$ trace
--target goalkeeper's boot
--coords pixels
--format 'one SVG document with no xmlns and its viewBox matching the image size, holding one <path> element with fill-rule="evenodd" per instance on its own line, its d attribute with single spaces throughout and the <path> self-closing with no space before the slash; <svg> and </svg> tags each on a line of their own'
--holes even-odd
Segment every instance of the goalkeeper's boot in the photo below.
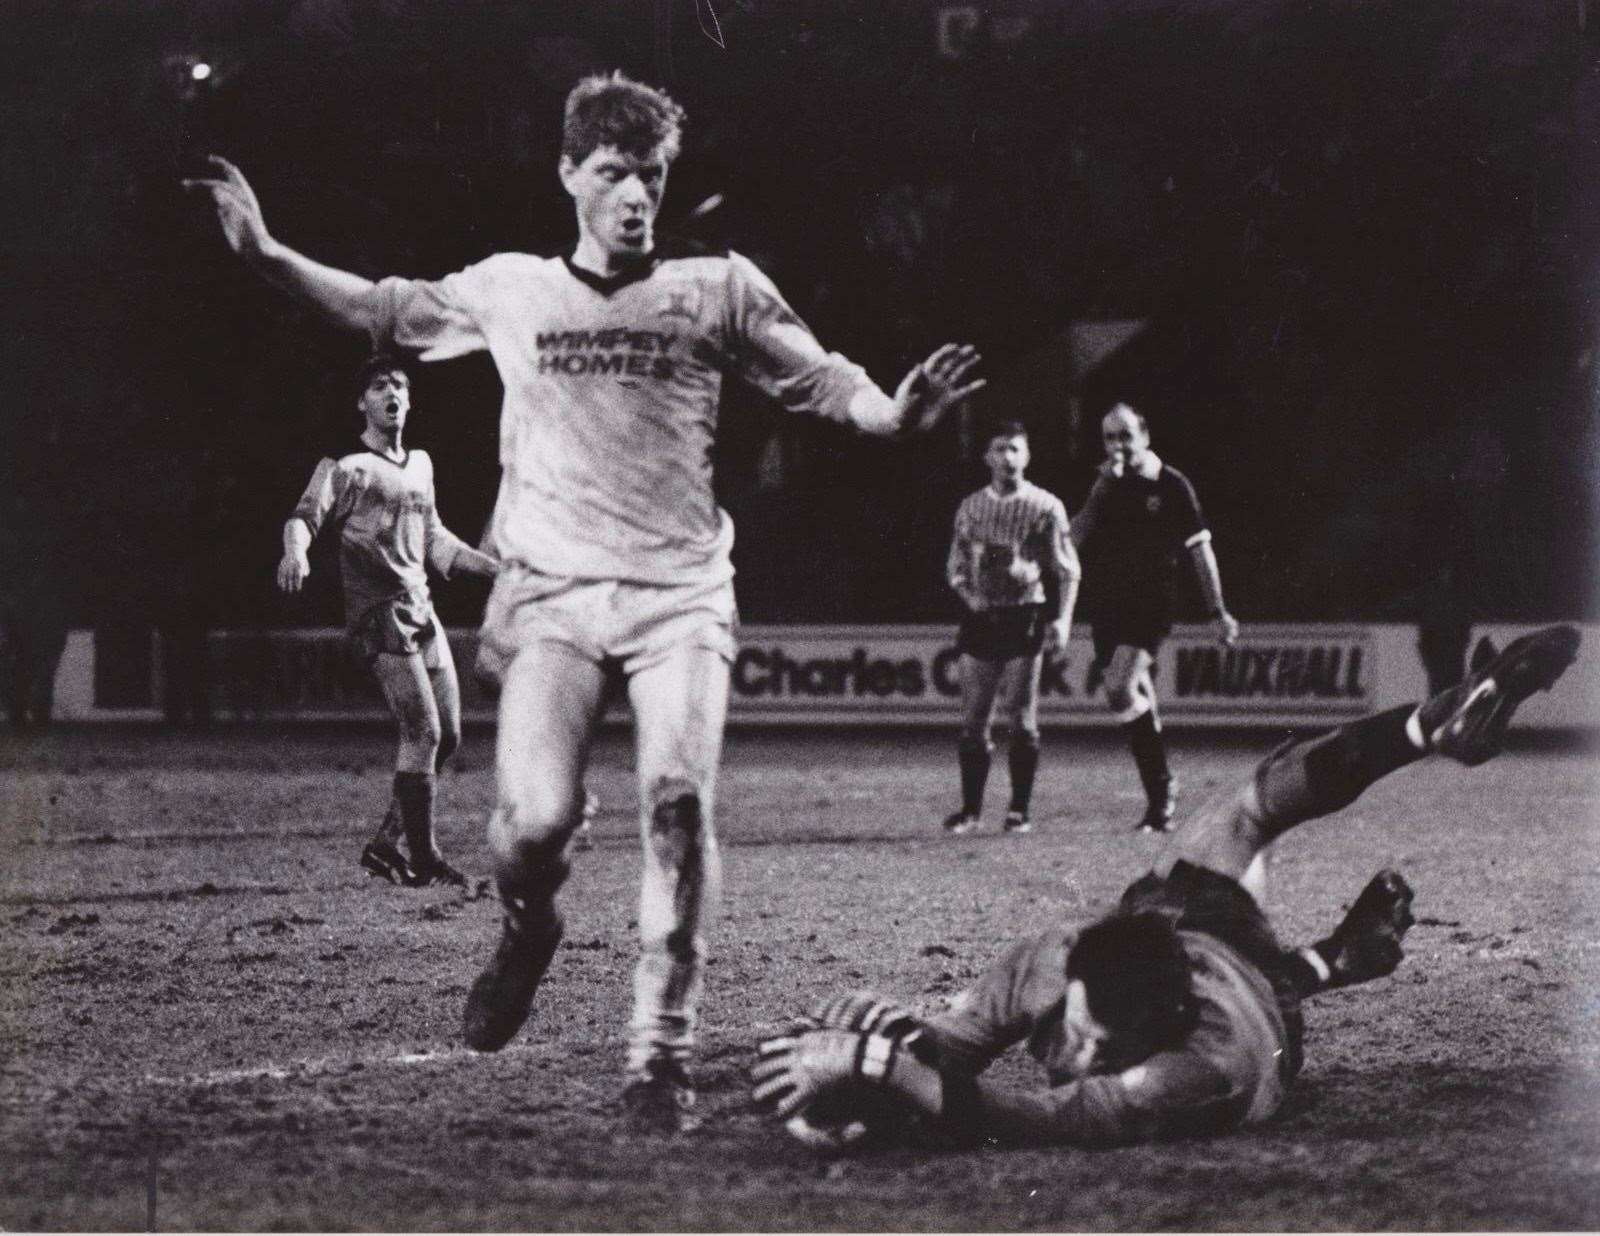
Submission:
<svg viewBox="0 0 1600 1236">
<path fill-rule="evenodd" d="M 372 876 L 384 879 L 394 884 L 408 885 L 416 883 L 416 878 L 406 858 L 392 842 L 384 837 L 377 837 L 367 844 L 360 854 L 360 865 Z"/>
<path fill-rule="evenodd" d="M 1414 894 L 1404 878 L 1395 870 L 1383 870 L 1373 877 L 1332 935 L 1313 946 L 1327 964 L 1329 971 L 1328 986 L 1343 987 L 1388 975 L 1397 968 L 1403 956 L 1402 943 L 1405 934 L 1415 921 L 1411 910 Z"/>
<path fill-rule="evenodd" d="M 681 1062 L 673 1058 L 662 1056 L 648 1060 L 643 1069 L 634 1074 L 622 1094 L 623 1119 L 630 1131 L 641 1133 L 681 1133 L 691 1131 L 699 1126 L 700 1120 L 695 1114 L 696 1092 Z"/>
<path fill-rule="evenodd" d="M 563 919 L 551 906 L 539 920 L 529 913 L 520 899 L 508 899 L 497 951 L 470 989 L 464 1011 L 464 1040 L 471 1049 L 483 1052 L 498 1051 L 514 1037 L 528 1017 L 535 994 L 563 937 Z"/>
<path fill-rule="evenodd" d="M 436 851 L 422 859 L 413 861 L 411 879 L 407 882 L 414 886 L 449 885 L 469 892 L 471 884 L 469 877 L 451 864 Z"/>
<path fill-rule="evenodd" d="M 1471 675 L 1463 683 L 1422 704 L 1417 712 L 1419 723 L 1432 749 L 1467 766 L 1479 765 L 1501 751 L 1506 730 L 1517 707 L 1536 691 L 1547 691 L 1576 658 L 1581 638 L 1579 631 L 1571 625 L 1554 625 L 1514 640 L 1501 653 Z"/>
<path fill-rule="evenodd" d="M 1007 834 L 1026 834 L 1032 832 L 1032 827 L 1028 812 L 1023 809 L 1012 807 L 1005 815 L 1002 827 L 1002 831 Z"/>
</svg>

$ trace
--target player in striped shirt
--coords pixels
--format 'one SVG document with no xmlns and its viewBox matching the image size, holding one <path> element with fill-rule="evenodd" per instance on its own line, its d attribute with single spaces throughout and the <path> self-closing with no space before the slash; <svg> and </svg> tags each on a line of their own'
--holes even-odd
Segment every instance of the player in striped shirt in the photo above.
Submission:
<svg viewBox="0 0 1600 1236">
<path fill-rule="evenodd" d="M 323 528 L 337 528 L 346 624 L 353 647 L 373 673 L 401 732 L 389 815 L 361 854 L 361 865 L 374 875 L 407 885 L 445 883 L 465 888 L 468 879 L 438 852 L 433 823 L 437 773 L 460 742 L 459 685 L 449 645 L 431 604 L 426 575 L 429 564 L 446 579 L 458 571 L 494 577 L 498 560 L 465 544 L 443 525 L 436 508 L 432 461 L 425 451 L 403 448 L 402 435 L 410 408 L 410 380 L 397 358 L 379 353 L 359 370 L 357 404 L 367 422 L 355 451 L 322 459 L 283 531 L 284 552 L 277 571 L 277 584 L 287 593 L 299 592 L 310 572 L 308 546 Z M 404 834 L 410 861 L 394 842 Z"/>
<path fill-rule="evenodd" d="M 505 387 L 500 423 L 501 484 L 488 538 L 504 563 L 484 617 L 479 670 L 500 682 L 496 809 L 488 827 L 504 914 L 499 946 L 468 994 L 463 1027 L 470 1047 L 497 1051 L 519 1031 L 565 930 L 557 903 L 581 813 L 583 779 L 609 668 L 621 670 L 634 714 L 644 861 L 624 1109 L 639 1127 L 676 1131 L 692 1123 L 693 1087 L 688 1073 L 720 866 L 712 820 L 736 624 L 729 553 L 734 531 L 711 491 L 711 458 L 723 379 L 739 376 L 785 406 L 881 436 L 926 428 L 977 388 L 975 350 L 946 344 L 910 370 L 891 396 L 845 357 L 824 350 L 764 274 L 736 253 L 694 254 L 655 242 L 654 223 L 679 146 L 683 112 L 665 93 L 615 75 L 586 78 L 567 97 L 559 176 L 575 207 L 578 243 L 560 258 L 503 252 L 439 280 L 367 279 L 314 262 L 269 235 L 253 191 L 235 167 L 216 159 L 217 177 L 187 183 L 209 194 L 229 245 L 268 280 L 307 301 L 335 323 L 438 360 L 487 349 Z"/>
<path fill-rule="evenodd" d="M 1237 794 L 1208 806 L 1175 831 L 1154 871 L 1129 886 L 1116 909 L 1084 928 L 1056 927 L 1018 943 L 945 1011 L 924 1020 L 866 992 L 836 997 L 786 1033 L 761 1045 L 753 1091 L 809 1146 L 845 1150 L 871 1132 L 909 1134 L 908 1119 L 968 1143 L 1115 1145 L 1219 1132 L 1269 1119 L 1279 1108 L 1302 1062 L 1302 999 L 1391 973 L 1400 962 L 1413 894 L 1397 872 L 1379 872 L 1329 937 L 1289 950 L 1277 941 L 1260 907 L 1266 848 L 1295 824 L 1340 810 L 1381 777 L 1435 752 L 1472 767 L 1497 754 L 1516 706 L 1537 690 L 1548 690 L 1575 658 L 1581 637 L 1571 626 L 1555 626 L 1521 638 L 1466 682 L 1415 706 L 1402 706 L 1281 747 L 1261 762 Z M 1021 1043 L 1045 1070 L 1046 1086 L 1029 1088 L 1000 1084 L 981 1075 L 996 1058 Z"/>
<path fill-rule="evenodd" d="M 1090 585 L 1084 598 L 1093 634 L 1096 662 L 1102 672 L 1107 703 L 1121 724 L 1147 796 L 1147 807 L 1137 826 L 1142 831 L 1167 831 L 1175 810 L 1176 796 L 1159 715 L 1152 671 L 1156 652 L 1171 629 L 1175 563 L 1180 554 L 1190 558 L 1220 641 L 1231 647 L 1238 637 L 1238 623 L 1227 610 L 1211 536 L 1191 482 L 1150 449 L 1150 434 L 1144 417 L 1126 404 L 1117 404 L 1102 420 L 1102 436 L 1107 457 L 1080 513 L 1073 519 L 1072 538 L 1089 563 Z"/>
<path fill-rule="evenodd" d="M 1030 831 L 1029 808 L 1039 757 L 1038 696 L 1044 648 L 1066 649 L 1080 575 L 1063 502 L 1023 477 L 1030 458 L 1026 428 L 1018 421 L 998 425 L 989 437 L 984 455 L 991 483 L 964 499 L 957 511 L 947 563 L 947 581 L 966 607 L 957 638 L 963 701 L 963 719 L 958 748 L 962 806 L 943 821 L 946 832 L 962 834 L 978 827 L 993 748 L 991 731 L 997 699 L 1005 699 L 1009 732 L 1010 803 L 1002 827 L 1010 834 Z"/>
</svg>

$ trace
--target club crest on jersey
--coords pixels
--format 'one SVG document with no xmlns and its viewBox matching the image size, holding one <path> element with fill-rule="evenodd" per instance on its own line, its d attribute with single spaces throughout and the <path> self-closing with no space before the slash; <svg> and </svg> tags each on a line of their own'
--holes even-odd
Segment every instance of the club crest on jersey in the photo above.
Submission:
<svg viewBox="0 0 1600 1236">
<path fill-rule="evenodd" d="M 663 301 L 657 311 L 657 317 L 680 318 L 692 322 L 698 322 L 701 309 L 700 287 L 692 283 L 679 287 L 670 287 L 665 290 Z"/>
<path fill-rule="evenodd" d="M 1146 507 L 1148 512 L 1152 514 L 1159 512 L 1161 505 L 1161 499 L 1159 495 L 1151 495 L 1146 498 Z"/>
</svg>

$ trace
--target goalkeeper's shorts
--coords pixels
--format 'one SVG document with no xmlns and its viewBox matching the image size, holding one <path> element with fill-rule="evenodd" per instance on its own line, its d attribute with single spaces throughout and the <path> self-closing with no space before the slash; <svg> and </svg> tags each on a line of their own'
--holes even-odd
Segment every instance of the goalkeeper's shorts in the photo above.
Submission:
<svg viewBox="0 0 1600 1236">
<path fill-rule="evenodd" d="M 958 652 L 983 660 L 1004 660 L 1037 655 L 1042 650 L 1047 624 L 1044 605 L 1039 603 L 1014 606 L 1003 606 L 966 614 L 961 623 L 956 644 Z"/>
</svg>

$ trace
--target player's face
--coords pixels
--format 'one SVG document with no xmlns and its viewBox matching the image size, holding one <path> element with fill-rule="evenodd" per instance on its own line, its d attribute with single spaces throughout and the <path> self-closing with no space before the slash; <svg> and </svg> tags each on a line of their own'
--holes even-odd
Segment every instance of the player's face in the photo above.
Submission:
<svg viewBox="0 0 1600 1236">
<path fill-rule="evenodd" d="M 1085 987 L 1083 981 L 1075 979 L 1068 984 L 1064 1016 L 1069 1056 L 1069 1068 L 1074 1077 L 1083 1077 L 1100 1070 L 1098 1066 L 1111 1036 L 1110 1030 L 1097 1020 L 1090 1011 Z"/>
<path fill-rule="evenodd" d="M 1028 443 L 1026 437 L 1018 436 L 997 436 L 991 440 L 985 454 L 985 459 L 995 484 L 1014 484 L 1021 479 L 1030 459 Z"/>
<path fill-rule="evenodd" d="M 1160 1028 L 1153 1023 L 1144 1029 L 1114 1030 L 1096 1019 L 1090 1009 L 1086 987 L 1080 978 L 1068 983 L 1064 1016 L 1070 1071 L 1074 1077 L 1119 1072 L 1147 1059 L 1155 1050 L 1158 1043 L 1154 1033 Z"/>
<path fill-rule="evenodd" d="M 403 428 L 409 411 L 410 395 L 408 378 L 403 372 L 390 371 L 373 373 L 357 401 L 369 427 L 383 434 L 398 434 Z"/>
<path fill-rule="evenodd" d="M 1136 469 L 1142 466 L 1150 445 L 1149 435 L 1135 415 L 1123 409 L 1117 409 L 1104 418 L 1102 428 L 1104 448 L 1108 460 L 1119 474 L 1126 469 Z"/>
<path fill-rule="evenodd" d="M 643 158 L 608 146 L 600 146 L 578 164 L 564 155 L 559 166 L 562 182 L 575 204 L 581 240 L 595 244 L 611 262 L 645 257 L 653 250 L 653 223 L 662 201 L 669 165 L 659 150 Z"/>
</svg>

